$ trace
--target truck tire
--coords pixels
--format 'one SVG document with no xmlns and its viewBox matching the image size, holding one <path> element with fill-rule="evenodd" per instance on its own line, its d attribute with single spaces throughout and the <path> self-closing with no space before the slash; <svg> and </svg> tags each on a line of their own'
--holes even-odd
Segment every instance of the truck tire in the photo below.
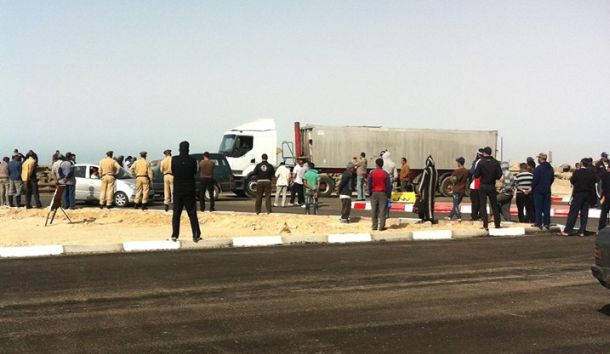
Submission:
<svg viewBox="0 0 610 354">
<path fill-rule="evenodd" d="M 450 175 L 445 175 L 441 180 L 439 188 L 439 193 L 445 197 L 451 197 L 453 193 L 453 186 L 451 183 Z"/>
<path fill-rule="evenodd" d="M 335 181 L 327 175 L 320 175 L 320 185 L 319 196 L 322 197 L 330 197 L 334 191 L 335 187 Z"/>
<path fill-rule="evenodd" d="M 255 179 L 253 174 L 247 176 L 244 185 L 244 193 L 250 198 L 256 198 L 256 188 L 257 182 Z"/>
</svg>

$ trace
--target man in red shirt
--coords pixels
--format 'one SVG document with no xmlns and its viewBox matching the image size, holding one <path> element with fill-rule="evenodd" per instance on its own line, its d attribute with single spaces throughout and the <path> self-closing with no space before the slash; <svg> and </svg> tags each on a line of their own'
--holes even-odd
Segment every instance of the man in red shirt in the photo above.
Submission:
<svg viewBox="0 0 610 354">
<path fill-rule="evenodd" d="M 390 175 L 382 169 L 384 161 L 380 157 L 376 161 L 376 169 L 369 174 L 368 183 L 371 195 L 372 223 L 372 229 L 373 231 L 377 230 L 382 231 L 386 230 L 385 224 L 386 222 L 386 211 L 389 198 L 390 198 L 392 189 Z"/>
</svg>

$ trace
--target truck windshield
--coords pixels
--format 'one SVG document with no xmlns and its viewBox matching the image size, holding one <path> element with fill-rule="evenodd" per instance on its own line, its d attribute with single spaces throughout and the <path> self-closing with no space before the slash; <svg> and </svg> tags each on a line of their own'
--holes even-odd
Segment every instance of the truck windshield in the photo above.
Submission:
<svg viewBox="0 0 610 354">
<path fill-rule="evenodd" d="M 218 152 L 228 157 L 240 157 L 244 155 L 253 148 L 253 136 L 233 135 L 225 135 L 222 141 Z"/>
<path fill-rule="evenodd" d="M 220 153 L 226 156 L 230 156 L 232 153 L 235 145 L 236 135 L 224 135 L 219 148 L 219 153 Z"/>
</svg>

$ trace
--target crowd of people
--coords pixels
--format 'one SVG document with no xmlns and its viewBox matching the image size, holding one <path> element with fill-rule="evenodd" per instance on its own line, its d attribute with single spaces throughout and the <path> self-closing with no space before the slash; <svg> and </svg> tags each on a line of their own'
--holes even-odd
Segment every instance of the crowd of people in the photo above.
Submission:
<svg viewBox="0 0 610 354">
<path fill-rule="evenodd" d="M 14 149 L 11 159 L 4 157 L 0 163 L 0 205 L 7 205 L 11 207 L 20 207 L 24 206 L 28 209 L 35 208 L 42 208 L 40 197 L 37 172 L 39 161 L 38 155 L 34 151 L 30 150 L 24 155 L 18 149 Z M 74 208 L 74 191 L 75 181 L 73 173 L 73 166 L 76 155 L 68 152 L 65 157 L 61 155 L 61 160 L 55 156 L 60 154 L 56 152 L 54 159 L 53 169 L 55 178 L 59 183 L 65 186 L 64 205 L 68 208 Z M 25 196 L 25 205 L 22 204 L 22 196 Z"/>
<path fill-rule="evenodd" d="M 545 153 L 537 154 L 537 163 L 532 157 L 519 164 L 519 173 L 513 174 L 508 163 L 495 160 L 491 147 L 479 148 L 469 170 L 464 157 L 458 157 L 450 181 L 452 189 L 452 208 L 446 220 L 462 221 L 461 204 L 468 191 L 471 202 L 471 217 L 473 221 L 481 220 L 485 229 L 489 229 L 488 204 L 492 215 L 495 228 L 500 228 L 502 220 L 511 221 L 511 202 L 516 201 L 519 223 L 530 223 L 539 228 L 550 230 L 551 218 L 551 190 L 556 175 Z M 389 151 L 382 151 L 375 160 L 375 167 L 369 170 L 365 151 L 348 163 L 341 176 L 338 193 L 341 204 L 341 223 L 350 223 L 351 201 L 355 186 L 356 201 L 363 201 L 370 197 L 373 230 L 385 230 L 391 204 L 391 195 L 394 190 L 415 192 L 417 197 L 414 208 L 422 222 L 438 223 L 433 214 L 439 178 L 433 157 L 428 155 L 420 178 L 415 189 L 411 168 L 404 156 L 399 167 L 393 162 Z M 172 156 L 172 150 L 165 150 L 160 166 L 164 184 L 164 205 L 166 212 L 173 203 L 174 220 L 178 220 L 184 208 L 191 219 L 194 240 L 199 240 L 201 234 L 196 217 L 195 175 L 200 177 L 199 199 L 201 211 L 205 211 L 208 198 L 211 211 L 215 211 L 214 190 L 214 163 L 206 151 L 199 164 L 188 154 L 189 142 L 181 142 L 179 156 Z M 285 207 L 288 191 L 290 195 L 288 206 L 302 206 L 307 214 L 317 214 L 319 207 L 320 174 L 312 161 L 297 159 L 292 171 L 282 162 L 277 169 L 268 162 L 268 156 L 264 153 L 253 171 L 257 186 L 255 212 L 260 215 L 264 199 L 267 214 L 272 212 L 272 207 Z M 606 226 L 610 202 L 610 166 L 607 153 L 603 153 L 595 164 L 592 158 L 584 158 L 577 164 L 570 180 L 573 187 L 568 218 L 561 236 L 586 235 L 589 207 L 600 206 L 599 230 Z M 0 204 L 19 208 L 24 194 L 26 208 L 41 208 L 37 176 L 38 156 L 32 149 L 24 155 L 15 149 L 11 158 L 4 157 L 0 163 Z M 135 208 L 147 209 L 153 173 L 145 151 L 141 152 L 139 158 L 115 156 L 113 151 L 108 151 L 94 175 L 101 180 L 100 189 L 99 208 L 112 208 L 116 177 L 122 168 L 128 169 L 136 180 Z M 56 151 L 52 158 L 51 174 L 63 193 L 63 208 L 75 209 L 75 154 Z M 272 182 L 275 178 L 276 184 L 275 201 L 272 205 Z M 172 238 L 178 238 L 179 226 L 174 223 Z M 573 229 L 580 215 L 580 226 L 578 230 Z"/>
<path fill-rule="evenodd" d="M 512 200 L 515 199 L 518 212 L 518 221 L 522 223 L 531 223 L 537 228 L 550 230 L 551 216 L 551 191 L 555 178 L 555 171 L 548 161 L 548 157 L 544 152 L 537 155 L 538 165 L 532 157 L 519 164 L 519 171 L 515 176 L 510 170 L 510 166 L 505 162 L 501 163 L 492 157 L 491 147 L 479 149 L 467 175 L 464 166 L 465 160 L 461 157 L 456 160 L 458 166 L 452 175 L 453 189 L 453 208 L 447 219 L 451 220 L 454 216 L 461 222 L 460 205 L 466 190 L 466 183 L 470 182 L 471 216 L 472 220 L 482 220 L 484 229 L 488 229 L 487 202 L 492 212 L 495 228 L 501 227 L 501 220 L 511 221 L 510 211 Z M 565 229 L 559 234 L 563 236 L 586 236 L 589 208 L 593 206 L 600 206 L 601 214 L 598 229 L 606 227 L 610 201 L 610 167 L 607 153 L 602 153 L 600 159 L 593 165 L 593 158 L 584 158 L 578 163 L 570 181 L 572 185 L 572 195 Z M 574 231 L 574 226 L 580 214 L 580 227 L 578 231 Z M 500 186 L 496 188 L 497 180 Z"/>
</svg>

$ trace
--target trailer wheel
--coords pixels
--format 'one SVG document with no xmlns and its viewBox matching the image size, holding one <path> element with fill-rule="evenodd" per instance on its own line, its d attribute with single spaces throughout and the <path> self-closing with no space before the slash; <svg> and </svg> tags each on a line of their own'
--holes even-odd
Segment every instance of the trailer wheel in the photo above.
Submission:
<svg viewBox="0 0 610 354">
<path fill-rule="evenodd" d="M 330 197 L 332 194 L 335 188 L 335 183 L 333 179 L 326 175 L 321 175 L 320 178 L 320 185 L 319 196 L 322 197 Z"/>
<path fill-rule="evenodd" d="M 245 181 L 244 190 L 245 194 L 250 198 L 256 198 L 256 194 L 257 192 L 256 190 L 257 182 L 255 179 L 253 174 L 247 176 Z"/>
<path fill-rule="evenodd" d="M 451 183 L 451 179 L 449 176 L 445 176 L 445 178 L 441 180 L 440 187 L 439 186 L 440 192 L 443 196 L 448 197 L 452 196 L 453 192 L 453 186 Z"/>
</svg>

